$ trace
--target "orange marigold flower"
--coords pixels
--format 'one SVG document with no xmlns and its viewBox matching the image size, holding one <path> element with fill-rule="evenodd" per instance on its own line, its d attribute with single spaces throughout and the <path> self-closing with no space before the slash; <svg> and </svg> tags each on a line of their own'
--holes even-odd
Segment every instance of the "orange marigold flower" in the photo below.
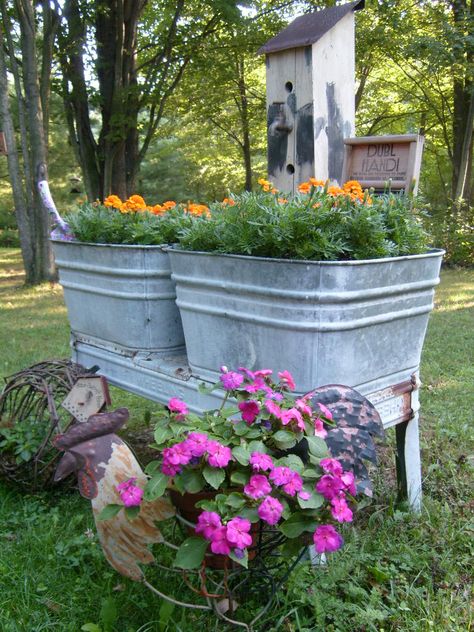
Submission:
<svg viewBox="0 0 474 632">
<path fill-rule="evenodd" d="M 330 186 L 327 191 L 328 195 L 330 195 L 334 197 L 336 196 L 343 195 L 345 194 L 344 190 L 338 186 Z"/>
<path fill-rule="evenodd" d="M 124 205 L 128 211 L 142 211 L 146 209 L 146 204 L 144 200 L 141 196 L 135 194 L 129 197 L 124 204 Z"/>
<path fill-rule="evenodd" d="M 274 186 L 273 188 L 271 188 L 270 192 L 273 194 L 277 194 L 278 192 L 278 188 L 277 190 Z"/>
<path fill-rule="evenodd" d="M 222 202 L 223 206 L 224 205 L 234 206 L 235 205 L 235 201 L 231 198 L 224 198 Z"/>
<path fill-rule="evenodd" d="M 176 203 L 177 202 L 169 200 L 171 201 L 165 201 L 163 204 L 163 208 L 167 210 L 168 210 L 172 209 L 176 207 Z"/>
<path fill-rule="evenodd" d="M 309 193 L 311 189 L 311 185 L 310 182 L 304 182 L 299 185 L 298 186 L 298 191 L 301 193 L 305 194 Z"/>
<path fill-rule="evenodd" d="M 205 205 L 194 203 L 188 203 L 188 205 L 186 211 L 194 215 L 199 216 L 204 215 L 208 217 L 210 216 L 209 208 Z"/>
<path fill-rule="evenodd" d="M 166 210 L 162 205 L 158 204 L 156 204 L 151 208 L 151 212 L 156 215 L 160 215 L 164 214 Z"/>
<path fill-rule="evenodd" d="M 278 200 L 279 203 L 282 204 L 288 203 L 288 200 L 285 198 L 279 197 Z"/>
<path fill-rule="evenodd" d="M 317 187 L 324 187 L 326 183 L 324 180 L 318 180 L 314 178 L 310 177 L 312 178 L 309 178 L 309 182 L 312 186 Z"/>
<path fill-rule="evenodd" d="M 107 207 L 112 207 L 118 209 L 120 209 L 122 205 L 122 201 L 121 200 L 118 196 L 114 195 L 110 195 L 104 200 L 103 204 Z"/>
<path fill-rule="evenodd" d="M 263 191 L 267 192 L 269 191 L 273 192 L 272 189 L 274 188 L 272 183 L 270 181 L 263 179 L 265 178 L 261 178 L 257 180 L 259 181 L 258 182 L 262 187 Z"/>
<path fill-rule="evenodd" d="M 317 203 L 315 203 L 312 207 L 316 209 L 321 207 L 321 203 L 319 202 Z"/>
</svg>

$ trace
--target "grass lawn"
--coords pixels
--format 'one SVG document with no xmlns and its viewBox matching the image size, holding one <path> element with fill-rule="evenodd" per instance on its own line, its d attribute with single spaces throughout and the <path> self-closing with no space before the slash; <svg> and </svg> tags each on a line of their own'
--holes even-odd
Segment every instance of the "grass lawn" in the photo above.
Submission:
<svg viewBox="0 0 474 632">
<path fill-rule="evenodd" d="M 376 496 L 372 505 L 360 512 L 354 526 L 345 530 L 346 547 L 332 556 L 328 565 L 314 568 L 302 563 L 285 585 L 275 606 L 264 616 L 257 629 L 272 632 L 465 631 L 474 629 L 472 578 L 474 543 L 473 509 L 474 433 L 474 270 L 446 270 L 437 293 L 436 308 L 430 322 L 422 361 L 421 420 L 424 503 L 421 515 L 414 515 L 395 504 L 392 432 L 388 436 L 376 482 Z M 138 632 L 207 631 L 227 629 L 206 613 L 172 608 L 141 586 L 119 576 L 104 560 L 95 535 L 89 504 L 76 493 L 29 496 L 0 482 L 0 632 L 35 632 L 54 630 L 62 632 Z M 33 288 L 24 288 L 19 250 L 0 248 L 0 378 L 43 359 L 67 357 L 69 350 L 68 324 L 60 286 L 47 284 Z M 136 424 L 156 405 L 113 388 L 113 404 L 130 406 Z M 178 598 L 187 597 L 179 575 L 171 579 L 152 568 L 147 573 L 154 584 Z M 252 612 L 259 589 L 247 596 L 243 609 Z"/>
</svg>

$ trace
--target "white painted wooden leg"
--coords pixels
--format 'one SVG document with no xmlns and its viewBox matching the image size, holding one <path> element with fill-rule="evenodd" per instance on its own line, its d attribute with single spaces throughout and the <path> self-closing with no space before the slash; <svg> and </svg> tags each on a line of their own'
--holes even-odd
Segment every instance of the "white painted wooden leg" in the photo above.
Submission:
<svg viewBox="0 0 474 632">
<path fill-rule="evenodd" d="M 422 490 L 421 467 L 421 463 L 419 437 L 419 414 L 417 411 L 412 420 L 408 421 L 405 434 L 405 465 L 407 494 L 409 505 L 418 514 L 421 510 Z"/>
</svg>

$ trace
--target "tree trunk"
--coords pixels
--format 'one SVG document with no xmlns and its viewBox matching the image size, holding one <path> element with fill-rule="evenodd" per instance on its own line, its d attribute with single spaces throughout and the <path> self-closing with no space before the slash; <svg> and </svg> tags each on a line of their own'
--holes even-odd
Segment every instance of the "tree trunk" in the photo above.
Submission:
<svg viewBox="0 0 474 632">
<path fill-rule="evenodd" d="M 474 85 L 471 74 L 474 61 L 474 47 L 471 42 L 474 33 L 473 29 L 474 15 L 474 3 L 466 0 L 453 0 L 452 5 L 454 24 L 459 33 L 463 34 L 464 47 L 461 53 L 457 50 L 453 52 L 459 61 L 459 66 L 463 69 L 461 75 L 458 69 L 454 68 L 453 91 L 453 157 L 452 196 L 456 203 L 466 195 L 466 185 L 471 176 L 468 172 L 469 165 L 472 165 L 473 135 L 472 121 L 473 113 Z"/>
<path fill-rule="evenodd" d="M 30 282 L 37 283 L 55 278 L 55 270 L 53 254 L 49 239 L 50 229 L 50 222 L 47 209 L 43 205 L 38 191 L 36 174 L 39 165 L 46 164 L 47 155 L 40 95 L 39 79 L 37 65 L 35 19 L 33 3 L 29 0 L 16 0 L 15 4 L 18 13 L 21 35 L 23 82 L 25 97 L 26 116 L 29 140 L 30 180 L 24 184 L 30 189 L 33 202 L 32 216 L 33 220 L 31 240 L 34 253 L 34 268 Z"/>
<path fill-rule="evenodd" d="M 22 180 L 22 173 L 15 135 L 14 127 L 9 106 L 9 96 L 6 61 L 4 53 L 2 28 L 0 30 L 0 122 L 6 138 L 8 168 L 10 181 L 12 188 L 17 223 L 19 231 L 20 242 L 27 283 L 31 283 L 35 276 L 34 253 L 31 229 L 32 225 Z"/>
<path fill-rule="evenodd" d="M 242 133 L 242 149 L 244 161 L 245 175 L 245 183 L 244 187 L 246 191 L 252 191 L 252 174 L 251 155 L 250 132 L 248 105 L 245 76 L 245 71 L 244 60 L 241 58 L 237 60 L 238 80 L 240 104 L 238 109 L 240 113 Z"/>
</svg>

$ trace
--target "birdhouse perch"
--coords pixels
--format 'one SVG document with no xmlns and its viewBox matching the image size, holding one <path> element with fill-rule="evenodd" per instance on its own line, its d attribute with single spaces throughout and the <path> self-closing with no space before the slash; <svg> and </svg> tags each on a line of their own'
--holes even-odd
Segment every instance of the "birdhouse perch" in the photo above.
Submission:
<svg viewBox="0 0 474 632">
<path fill-rule="evenodd" d="M 344 155 L 344 139 L 355 135 L 355 52 L 354 11 L 364 8 L 364 0 L 359 0 L 347 4 L 333 7 L 298 17 L 282 31 L 264 45 L 258 52 L 266 55 L 267 79 L 267 107 L 268 169 L 269 177 L 280 191 L 294 192 L 299 184 L 311 177 L 341 181 Z"/>
</svg>

